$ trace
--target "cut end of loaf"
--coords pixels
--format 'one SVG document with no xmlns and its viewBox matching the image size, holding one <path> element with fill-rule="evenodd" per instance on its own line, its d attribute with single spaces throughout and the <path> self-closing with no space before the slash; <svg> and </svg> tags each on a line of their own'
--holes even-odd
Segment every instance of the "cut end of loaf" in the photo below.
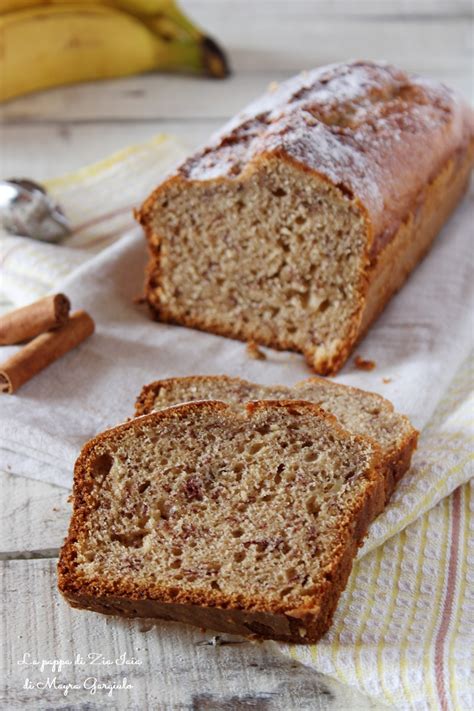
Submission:
<svg viewBox="0 0 474 711">
<path fill-rule="evenodd" d="M 212 608 L 250 615 L 259 613 L 280 617 L 288 627 L 285 633 L 253 628 L 249 622 L 238 630 L 243 633 L 310 642 L 324 632 L 349 573 L 352 557 L 371 519 L 384 505 L 379 455 L 369 441 L 348 434 L 331 418 L 309 403 L 257 402 L 239 409 L 215 402 L 198 402 L 164 410 L 123 425 L 96 439 L 85 448 L 76 466 L 73 519 L 59 565 L 59 587 L 72 604 L 102 611 L 110 610 L 124 614 L 141 614 L 137 601 L 152 601 L 162 608 L 146 607 L 146 615 L 185 620 L 189 606 Z M 198 613 L 192 624 L 200 624 Z"/>
<path fill-rule="evenodd" d="M 302 169 L 296 164 L 269 154 L 231 179 L 196 181 L 173 177 L 151 197 L 142 210 L 141 219 L 147 230 L 151 255 L 146 292 L 148 302 L 160 319 L 260 344 L 301 352 L 318 372 L 331 374 L 341 366 L 354 342 L 361 315 L 367 242 L 367 227 L 364 214 L 352 198 L 326 180 Z"/>
<path fill-rule="evenodd" d="M 71 305 L 68 297 L 61 293 L 54 296 L 54 303 L 55 327 L 59 327 L 63 325 L 68 321 L 69 315 Z"/>
</svg>

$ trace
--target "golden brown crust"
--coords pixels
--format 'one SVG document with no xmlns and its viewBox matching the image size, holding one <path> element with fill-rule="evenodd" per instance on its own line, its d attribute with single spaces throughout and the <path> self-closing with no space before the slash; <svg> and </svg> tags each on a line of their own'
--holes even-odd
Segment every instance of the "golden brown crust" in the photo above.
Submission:
<svg viewBox="0 0 474 711">
<path fill-rule="evenodd" d="M 233 179 L 247 169 L 248 165 L 262 156 L 276 153 L 327 180 L 359 203 L 368 214 L 374 239 L 385 238 L 396 230 L 411 208 L 420 192 L 438 173 L 455 152 L 468 143 L 473 133 L 472 113 L 467 104 L 444 85 L 412 75 L 387 64 L 368 61 L 356 61 L 351 63 L 328 65 L 299 75 L 281 84 L 277 91 L 270 91 L 255 101 L 229 122 L 208 145 L 185 161 L 176 174 L 186 181 L 210 181 L 220 179 Z M 146 222 L 148 210 L 153 209 L 154 199 L 152 195 L 140 211 Z"/>
<path fill-rule="evenodd" d="M 246 635 L 295 642 L 314 642 L 325 632 L 330 624 L 339 597 L 346 583 L 357 548 L 361 543 L 373 518 L 382 511 L 385 503 L 385 480 L 381 473 L 380 453 L 374 445 L 370 465 L 364 475 L 366 485 L 340 527 L 338 544 L 334 547 L 332 564 L 325 569 L 323 579 L 317 592 L 298 607 L 289 608 L 285 601 L 267 601 L 263 595 L 248 595 L 245 591 L 230 596 L 219 591 L 181 590 L 175 586 L 157 582 L 146 587 L 133 580 L 86 579 L 78 573 L 75 564 L 75 543 L 80 538 L 89 510 L 101 504 L 91 495 L 93 475 L 89 465 L 94 454 L 109 437 L 131 429 L 138 429 L 144 424 L 171 417 L 183 418 L 193 411 L 205 408 L 230 413 L 231 407 L 219 401 L 201 401 L 181 405 L 147 415 L 121 425 L 91 440 L 83 449 L 75 467 L 73 501 L 74 509 L 67 538 L 61 552 L 58 568 L 59 589 L 71 605 L 100 612 L 130 616 L 159 617 Z M 340 427 L 336 419 L 307 401 L 256 401 L 245 405 L 246 418 L 261 409 L 285 408 L 290 412 L 311 411 L 315 416 L 330 420 L 339 437 L 346 438 L 351 437 L 367 444 L 367 439 L 350 435 Z"/>
<path fill-rule="evenodd" d="M 372 261 L 369 284 L 357 340 L 362 338 L 371 324 L 383 310 L 390 299 L 402 286 L 412 271 L 426 254 L 438 233 L 464 195 L 468 185 L 474 158 L 474 139 L 462 154 L 458 153 L 448 161 L 440 172 L 419 196 L 415 205 L 396 233 Z"/>
<path fill-rule="evenodd" d="M 386 502 L 389 501 L 398 483 L 405 473 L 409 470 L 413 453 L 417 447 L 418 442 L 419 432 L 413 429 L 406 436 L 398 449 L 393 451 L 390 456 L 384 457 L 384 471 L 386 482 Z"/>
</svg>

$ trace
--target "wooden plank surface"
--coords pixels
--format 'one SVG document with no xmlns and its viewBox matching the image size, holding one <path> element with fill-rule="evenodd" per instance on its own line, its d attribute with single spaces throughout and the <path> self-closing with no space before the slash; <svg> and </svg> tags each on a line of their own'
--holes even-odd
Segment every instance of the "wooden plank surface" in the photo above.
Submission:
<svg viewBox="0 0 474 711">
<path fill-rule="evenodd" d="M 72 609 L 61 599 L 56 587 L 55 560 L 23 560 L 0 563 L 2 609 L 9 609 L 10 615 L 2 615 L 0 638 L 4 640 L 1 676 L 9 679 L 8 687 L 0 698 L 0 708 L 11 710 L 23 708 L 72 709 L 90 710 L 100 708 L 123 709 L 134 711 L 177 709 L 236 711 L 250 709 L 257 711 L 345 711 L 364 711 L 384 708 L 353 691 L 279 654 L 273 643 L 253 643 L 228 635 L 216 639 L 214 634 L 175 623 L 153 623 L 143 620 L 123 620 Z M 99 683 L 120 684 L 125 676 L 132 689 L 116 689 L 110 698 L 107 690 L 99 690 L 92 696 L 85 681 L 95 677 Z M 47 683 L 49 677 L 50 683 L 78 685 L 65 696 L 59 688 L 37 690 L 36 683 Z M 52 669 L 52 660 L 73 661 L 79 653 L 85 664 L 65 664 L 61 671 Z M 122 654 L 141 663 L 127 665 L 114 663 Z M 39 665 L 21 663 L 37 660 L 51 662 L 42 671 Z M 88 654 L 100 655 L 95 665 Z M 24 689 L 26 679 L 34 688 Z M 113 664 L 102 664 L 109 659 Z"/>
<path fill-rule="evenodd" d="M 66 534 L 71 508 L 68 502 L 69 490 L 4 472 L 0 472 L 0 559 L 18 559 L 32 557 L 36 558 L 57 556 L 59 548 Z"/>
<path fill-rule="evenodd" d="M 267 15 L 282 16 L 284 12 L 300 16 L 302 21 L 315 12 L 315 6 L 319 17 L 325 19 L 329 17 L 369 19 L 374 17 L 388 19 L 399 17 L 406 19 L 414 17 L 422 17 L 426 19 L 442 16 L 472 18 L 472 3 L 468 0 L 400 0 L 290 0 L 223 0 L 181 0 L 181 5 L 197 18 L 202 18 L 207 11 L 211 19 L 216 7 L 221 6 L 227 9 L 234 7 L 238 3 L 240 7 L 254 7 L 257 3 Z"/>
<path fill-rule="evenodd" d="M 74 123 L 52 122 L 44 125 L 32 124 L 19 126 L 11 125 L 0 127 L 0 143 L 2 147 L 0 154 L 0 162 L 1 172 L 8 177 L 28 177 L 41 181 L 64 174 L 100 160 L 129 145 L 143 142 L 162 132 L 175 135 L 190 149 L 204 142 L 210 134 L 220 126 L 221 121 L 206 120 L 202 121 L 198 119 L 194 122 L 174 122 L 154 120 L 147 122 L 130 122 L 102 121 L 82 123 Z M 17 149 L 21 145 L 21 152 Z"/>
<path fill-rule="evenodd" d="M 107 81 L 107 92 L 102 82 L 93 82 L 55 89 L 22 97 L 3 105 L 1 112 L 3 126 L 48 125 L 55 124 L 116 122 L 120 124 L 127 121 L 137 123 L 161 120 L 192 123 L 206 119 L 222 122 L 264 91 L 271 81 L 282 81 L 310 64 L 301 64 L 293 71 L 285 71 L 269 68 L 263 71 L 243 72 L 234 75 L 223 81 L 156 74 L 148 74 Z M 470 74 L 462 69 L 467 60 L 459 56 L 457 61 L 440 59 L 425 61 L 427 71 L 419 70 L 427 75 L 445 82 L 468 97 L 472 95 L 473 89 Z M 452 46 L 458 39 L 458 30 L 449 38 Z M 398 57 L 395 61 L 400 64 L 407 65 L 404 58 Z M 439 39 L 441 32 L 439 26 L 435 34 Z"/>
</svg>

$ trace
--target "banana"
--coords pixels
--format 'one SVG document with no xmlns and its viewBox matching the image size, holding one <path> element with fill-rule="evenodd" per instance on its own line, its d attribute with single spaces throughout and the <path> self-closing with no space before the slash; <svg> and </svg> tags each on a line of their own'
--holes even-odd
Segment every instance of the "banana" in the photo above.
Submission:
<svg viewBox="0 0 474 711">
<path fill-rule="evenodd" d="M 178 16 L 183 15 L 176 5 L 175 0 L 83 0 L 82 4 L 101 4 L 106 5 L 120 9 L 130 14 L 140 17 L 152 16 L 162 14 L 173 16 Z M 77 4 L 77 0 L 2 0 L 0 7 L 0 14 L 4 14 L 30 8 L 36 6 Z"/>
<path fill-rule="evenodd" d="M 202 47 L 196 43 L 176 43 L 164 41 L 137 19 L 125 13 L 102 6 L 67 3 L 69 4 L 44 6 L 0 16 L 0 100 L 6 100 L 25 93 L 58 85 L 88 80 L 109 78 L 156 69 L 172 70 L 185 67 L 192 71 L 199 71 L 204 68 Z"/>
<path fill-rule="evenodd" d="M 167 13 L 175 4 L 174 0 L 115 0 L 83 0 L 83 4 L 102 4 L 114 6 L 134 15 L 143 16 L 148 16 L 163 13 Z M 0 13 L 4 14 L 17 11 L 35 6 L 44 6 L 60 4 L 77 4 L 77 0 L 2 0 L 0 7 Z"/>
<path fill-rule="evenodd" d="M 0 15 L 0 102 L 23 94 L 63 84 L 122 76 L 159 69 L 167 71 L 183 70 L 224 77 L 227 70 L 223 53 L 204 35 L 198 40 L 188 37 L 176 39 L 156 31 L 135 16 L 97 2 L 58 2 L 54 1 Z M 152 1 L 134 0 L 134 4 L 151 5 Z M 174 4 L 166 0 L 161 0 L 161 4 Z M 25 0 L 15 0 L 17 5 Z M 129 6 L 133 0 L 127 0 Z"/>
<path fill-rule="evenodd" d="M 183 32 L 189 37 L 197 39 L 202 38 L 203 34 L 186 16 L 179 8 L 174 0 L 83 0 L 83 5 L 102 5 L 121 10 L 137 17 L 150 24 L 153 29 L 166 38 L 170 36 L 179 39 Z M 76 4 L 78 0 L 3 0 L 0 5 L 0 14 L 5 14 L 37 6 L 62 5 Z"/>
</svg>

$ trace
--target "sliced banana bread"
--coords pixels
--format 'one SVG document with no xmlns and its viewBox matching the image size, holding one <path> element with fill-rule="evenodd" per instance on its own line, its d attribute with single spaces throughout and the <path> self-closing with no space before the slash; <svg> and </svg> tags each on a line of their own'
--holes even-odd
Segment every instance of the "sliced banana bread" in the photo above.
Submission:
<svg viewBox="0 0 474 711">
<path fill-rule="evenodd" d="M 132 420 L 99 436 L 85 446 L 75 466 L 73 517 L 59 561 L 59 588 L 72 606 L 110 614 L 163 618 L 228 632 L 294 642 L 314 642 L 327 630 L 357 550 L 371 522 L 384 506 L 384 486 L 378 447 L 368 439 L 346 432 L 335 419 L 310 402 L 260 401 L 238 407 L 214 401 L 200 401 L 166 409 Z"/>
<path fill-rule="evenodd" d="M 407 418 L 395 412 L 392 404 L 380 395 L 339 384 L 317 377 L 302 381 L 292 388 L 280 386 L 262 386 L 243 380 L 226 376 L 192 376 L 158 381 L 144 387 L 136 403 L 136 414 L 140 415 L 183 402 L 199 400 L 220 400 L 231 403 L 241 403 L 252 400 L 279 399 L 290 399 L 304 400 L 315 403 L 337 417 L 344 428 L 351 432 L 369 437 L 375 440 L 381 449 L 386 482 L 386 496 L 388 500 L 397 482 L 409 468 L 413 451 L 417 446 L 418 433 Z"/>
<path fill-rule="evenodd" d="M 190 157 L 152 193 L 137 215 L 147 234 L 150 256 L 145 296 L 158 319 L 245 340 L 303 353 L 316 372 L 327 375 L 340 369 L 357 341 L 421 259 L 467 188 L 474 152 L 474 115 L 468 104 L 442 84 L 414 76 L 384 63 L 360 61 L 323 67 L 303 73 L 271 89 L 236 116 L 204 148 Z"/>
</svg>

